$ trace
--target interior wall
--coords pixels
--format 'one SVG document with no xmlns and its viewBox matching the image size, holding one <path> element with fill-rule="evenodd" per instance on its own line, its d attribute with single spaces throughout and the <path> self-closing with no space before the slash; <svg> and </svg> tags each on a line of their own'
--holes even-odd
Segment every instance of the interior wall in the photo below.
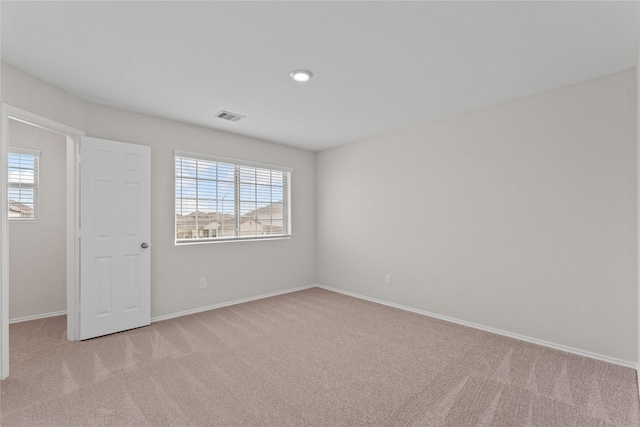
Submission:
<svg viewBox="0 0 640 427">
<path fill-rule="evenodd" d="M 9 134 L 10 146 L 40 150 L 39 185 L 39 217 L 35 220 L 25 220 L 9 221 L 9 280 L 10 284 L 9 313 L 10 320 L 55 313 L 66 310 L 66 144 L 66 140 L 63 136 L 13 120 L 9 120 Z"/>
<path fill-rule="evenodd" d="M 1 101 L 85 131 L 87 135 L 152 146 L 152 317 L 157 317 L 215 304 L 316 283 L 631 362 L 637 360 L 636 271 L 635 71 L 630 71 L 407 130 L 315 154 L 311 152 L 88 103 L 70 95 L 3 63 Z M 173 149 L 186 150 L 293 167 L 293 239 L 284 240 L 180 246 L 173 245 Z M 199 290 L 199 277 L 207 277 L 209 288 Z M 393 285 L 385 285 L 385 274 L 393 275 Z"/>
<path fill-rule="evenodd" d="M 637 359 L 636 206 L 636 74 L 632 70 L 418 127 L 324 151 L 317 154 L 317 277 L 320 284 L 346 291 L 635 364 Z M 385 285 L 385 275 L 392 274 L 392 286 Z"/>
<path fill-rule="evenodd" d="M 89 136 L 151 146 L 151 173 L 151 316 L 158 317 L 313 284 L 315 279 L 315 154 L 307 151 L 176 122 L 129 112 L 86 102 L 65 93 L 7 64 L 2 64 L 2 101 L 6 103 L 84 131 Z M 173 149 L 292 167 L 292 235 L 291 239 L 201 244 L 174 246 L 175 199 Z M 199 278 L 207 278 L 207 289 L 199 289 Z"/>
</svg>

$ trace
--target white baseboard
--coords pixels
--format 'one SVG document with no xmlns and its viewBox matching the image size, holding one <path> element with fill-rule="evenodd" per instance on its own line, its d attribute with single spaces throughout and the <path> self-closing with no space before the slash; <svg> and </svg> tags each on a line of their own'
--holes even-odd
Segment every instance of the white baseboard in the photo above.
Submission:
<svg viewBox="0 0 640 427">
<path fill-rule="evenodd" d="M 638 364 L 631 362 L 582 350 L 529 337 L 461 320 L 393 303 L 330 287 L 322 285 L 316 285 L 320 288 L 365 300 L 376 303 L 423 315 L 435 318 L 481 330 L 547 347 L 566 352 L 622 366 L 637 370 L 640 368 Z"/>
<path fill-rule="evenodd" d="M 188 310 L 151 318 L 151 323 L 198 313 L 211 310 L 234 305 L 271 297 L 316 287 L 316 285 L 306 285 L 308 286 L 303 286 L 276 292 L 246 298 L 212 305 Z"/>
<path fill-rule="evenodd" d="M 256 296 L 226 302 L 151 318 L 152 323 L 229 306 L 285 294 L 316 287 L 368 301 L 431 317 L 512 338 L 586 357 L 634 369 L 637 373 L 638 385 L 640 390 L 640 368 L 639 364 L 610 357 L 558 344 L 485 326 L 474 323 L 413 308 L 343 290 L 317 284 L 303 286 Z M 16 318 L 8 320 L 10 324 L 58 316 L 67 314 L 66 310 Z"/>
<path fill-rule="evenodd" d="M 53 312 L 35 315 L 22 317 L 19 318 L 9 319 L 9 324 L 23 322 L 33 320 L 41 319 L 45 318 L 59 316 L 68 314 L 67 313 L 66 309 L 61 311 Z"/>
</svg>

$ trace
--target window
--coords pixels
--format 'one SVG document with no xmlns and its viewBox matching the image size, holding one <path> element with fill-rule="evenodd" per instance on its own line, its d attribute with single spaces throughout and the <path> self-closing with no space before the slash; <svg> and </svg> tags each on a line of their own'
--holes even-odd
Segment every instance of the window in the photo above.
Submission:
<svg viewBox="0 0 640 427">
<path fill-rule="evenodd" d="M 291 236 L 291 205 L 290 201 L 291 169 L 286 167 L 267 165 L 177 151 L 175 151 L 175 192 L 176 196 L 175 213 L 175 238 L 177 244 L 199 242 L 287 237 Z"/>
<path fill-rule="evenodd" d="M 38 219 L 38 187 L 39 163 L 40 151 L 29 149 L 9 147 L 8 154 L 8 216 L 10 220 Z"/>
</svg>

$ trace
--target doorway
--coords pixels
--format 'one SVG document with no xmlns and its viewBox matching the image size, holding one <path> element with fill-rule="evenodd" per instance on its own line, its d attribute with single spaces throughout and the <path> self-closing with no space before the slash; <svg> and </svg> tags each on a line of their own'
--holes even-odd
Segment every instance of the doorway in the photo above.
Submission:
<svg viewBox="0 0 640 427">
<path fill-rule="evenodd" d="M 8 181 L 9 257 L 9 318 L 11 323 L 55 316 L 66 314 L 66 137 L 59 134 L 18 121 L 9 119 Z"/>
<path fill-rule="evenodd" d="M 77 287 L 79 280 L 78 243 L 76 237 L 76 231 L 78 227 L 79 209 L 77 201 L 79 188 L 77 178 L 79 143 L 84 132 L 6 104 L 2 104 L 2 140 L 0 155 L 2 159 L 7 159 L 8 151 L 10 144 L 9 126 L 11 120 L 34 126 L 59 135 L 66 141 L 66 221 L 65 233 L 66 243 L 65 260 L 67 324 L 67 339 L 74 341 L 79 339 L 78 321 L 77 317 L 79 302 Z M 0 250 L 0 380 L 6 378 L 9 374 L 9 243 L 8 234 L 9 230 L 8 219 L 8 184 L 7 161 L 3 160 L 0 167 L 2 198 L 0 202 L 1 233 Z"/>
</svg>

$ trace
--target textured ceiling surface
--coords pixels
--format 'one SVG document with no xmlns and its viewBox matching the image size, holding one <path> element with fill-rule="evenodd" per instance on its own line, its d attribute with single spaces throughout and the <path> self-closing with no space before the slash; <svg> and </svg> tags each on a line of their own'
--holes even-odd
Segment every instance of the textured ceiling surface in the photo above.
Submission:
<svg viewBox="0 0 640 427">
<path fill-rule="evenodd" d="M 640 37 L 639 2 L 363 2 L 205 2 L 55 2 L 1 1 L 1 60 L 68 92 L 92 102 L 312 150 L 323 149 L 425 123 L 636 67 Z M 299 67 L 311 70 L 315 76 L 306 84 L 295 83 L 288 74 Z M 247 117 L 243 121 L 231 122 L 214 117 L 222 109 Z"/>
</svg>

